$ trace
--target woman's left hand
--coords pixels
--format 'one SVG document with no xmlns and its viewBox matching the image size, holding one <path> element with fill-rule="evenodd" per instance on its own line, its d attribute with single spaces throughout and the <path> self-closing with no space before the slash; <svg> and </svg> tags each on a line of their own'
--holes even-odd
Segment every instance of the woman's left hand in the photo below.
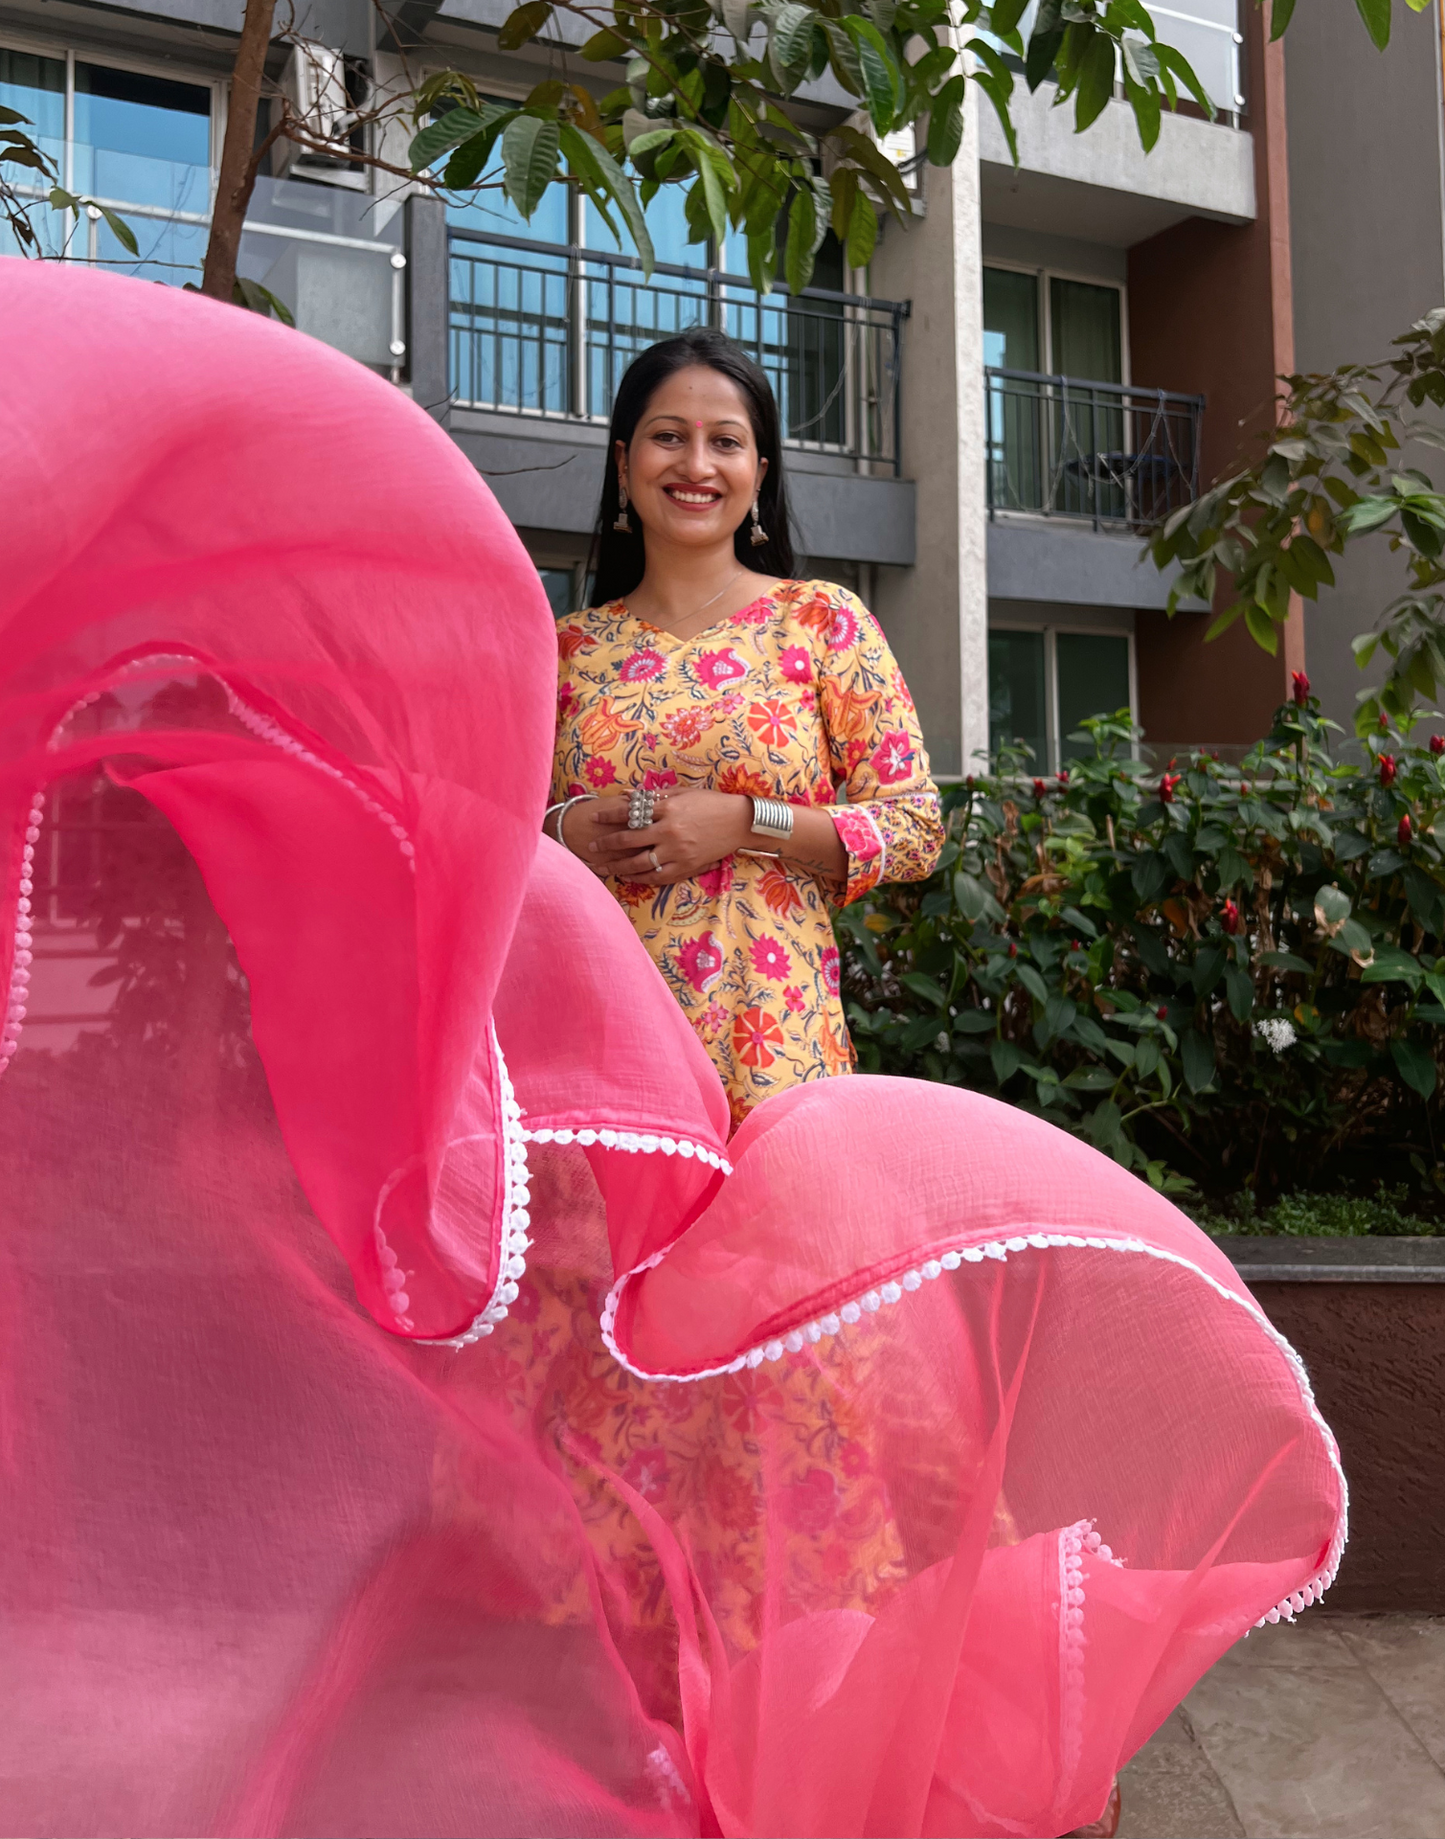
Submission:
<svg viewBox="0 0 1445 1839">
<path fill-rule="evenodd" d="M 658 795 L 652 824 L 643 830 L 627 830 L 628 801 L 621 799 L 604 801 L 617 807 L 604 829 L 602 812 L 596 817 L 601 833 L 590 843 L 585 860 L 601 874 L 611 878 L 656 887 L 694 878 L 742 848 L 765 841 L 752 836 L 752 802 L 745 796 L 705 790 L 687 790 Z"/>
</svg>

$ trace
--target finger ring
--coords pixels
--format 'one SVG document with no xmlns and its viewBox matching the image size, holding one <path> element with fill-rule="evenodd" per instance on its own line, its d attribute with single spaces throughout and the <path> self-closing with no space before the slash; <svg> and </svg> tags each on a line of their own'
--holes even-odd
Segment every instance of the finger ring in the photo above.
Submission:
<svg viewBox="0 0 1445 1839">
<path fill-rule="evenodd" d="M 648 853 L 649 858 L 654 872 L 661 872 L 661 865 L 655 849 L 651 849 Z"/>
<path fill-rule="evenodd" d="M 635 830 L 649 827 L 654 819 L 655 793 L 639 787 L 632 791 L 629 798 L 628 820 L 627 828 Z"/>
</svg>

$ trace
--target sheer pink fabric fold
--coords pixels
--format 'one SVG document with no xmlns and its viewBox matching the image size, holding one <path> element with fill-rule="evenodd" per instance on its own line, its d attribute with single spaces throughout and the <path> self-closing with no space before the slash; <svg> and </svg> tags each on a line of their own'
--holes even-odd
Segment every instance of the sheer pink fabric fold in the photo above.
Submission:
<svg viewBox="0 0 1445 1839">
<path fill-rule="evenodd" d="M 9 1001 L 0 1044 L 0 1650 L 6 1654 L 0 1830 L 24 1834 L 1058 1834 L 1097 1815 L 1116 1770 L 1211 1662 L 1258 1619 L 1302 1610 L 1332 1578 L 1344 1537 L 1344 1478 L 1302 1371 L 1219 1252 L 1173 1208 L 1075 1139 L 971 1093 L 879 1078 L 829 1080 L 769 1099 L 729 1142 L 725 1099 L 709 1061 L 607 890 L 538 833 L 550 762 L 554 674 L 550 613 L 518 539 L 453 444 L 395 390 L 303 337 L 210 302 L 82 271 L 3 263 L 0 301 L 29 366 L 13 386 L 0 585 L 0 970 Z"/>
</svg>

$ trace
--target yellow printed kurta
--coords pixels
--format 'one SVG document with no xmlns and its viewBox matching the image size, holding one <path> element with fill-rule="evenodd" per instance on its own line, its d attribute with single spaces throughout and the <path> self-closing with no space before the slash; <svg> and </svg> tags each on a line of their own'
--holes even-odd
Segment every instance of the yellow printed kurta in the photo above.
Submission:
<svg viewBox="0 0 1445 1839">
<path fill-rule="evenodd" d="M 847 884 L 831 887 L 797 864 L 747 855 L 733 856 L 696 878 L 658 889 L 626 881 L 611 884 L 727 1086 L 735 1122 L 771 1093 L 804 1081 L 851 1071 L 853 1057 L 842 1008 L 830 907 L 856 898 L 881 881 L 923 880 L 935 866 L 943 841 L 940 810 L 912 700 L 879 626 L 852 593 L 824 581 L 784 582 L 728 619 L 685 641 L 632 617 L 621 600 L 575 614 L 559 625 L 559 718 L 552 798 L 583 791 L 624 797 L 634 789 L 705 788 L 829 808 L 848 854 Z"/>
</svg>

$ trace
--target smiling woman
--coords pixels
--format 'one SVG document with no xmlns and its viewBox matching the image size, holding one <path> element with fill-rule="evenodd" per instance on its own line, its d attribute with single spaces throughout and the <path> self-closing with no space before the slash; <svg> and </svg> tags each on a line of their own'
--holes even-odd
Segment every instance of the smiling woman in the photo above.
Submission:
<svg viewBox="0 0 1445 1839">
<path fill-rule="evenodd" d="M 841 1004 L 830 910 L 884 880 L 916 880 L 930 873 L 942 843 L 939 806 L 909 693 L 878 626 L 854 597 L 832 583 L 795 580 L 776 406 L 764 375 L 722 334 L 700 328 L 653 347 L 634 362 L 618 391 L 599 527 L 596 606 L 562 623 L 558 745 L 548 829 L 612 886 L 727 1084 L 735 1122 L 771 1092 L 853 1068 Z"/>
</svg>

